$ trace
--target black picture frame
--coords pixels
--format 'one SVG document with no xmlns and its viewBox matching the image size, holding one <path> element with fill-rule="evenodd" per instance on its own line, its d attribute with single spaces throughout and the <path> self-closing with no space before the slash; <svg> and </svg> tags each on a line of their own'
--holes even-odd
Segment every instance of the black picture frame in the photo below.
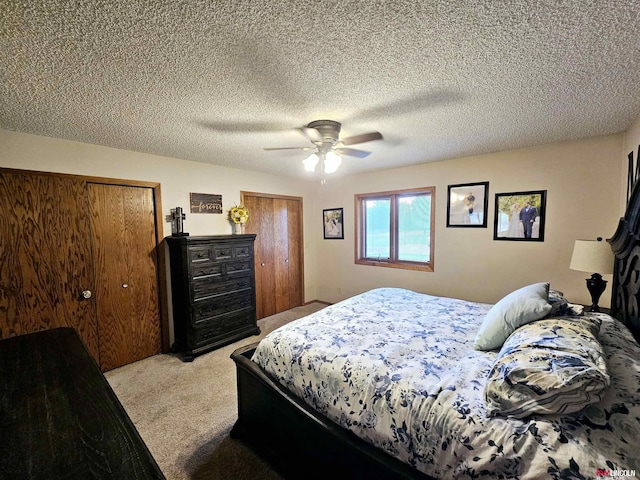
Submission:
<svg viewBox="0 0 640 480">
<path fill-rule="evenodd" d="M 478 228 L 487 228 L 487 220 L 489 189 L 489 182 L 477 182 L 473 183 L 448 185 L 447 206 L 447 227 Z"/>
<path fill-rule="evenodd" d="M 546 190 L 500 193 L 495 194 L 494 240 L 544 242 L 544 236 L 546 213 Z M 525 229 L 525 225 L 531 227 L 529 232 Z"/>
<path fill-rule="evenodd" d="M 344 225 L 343 208 L 332 208 L 330 209 L 323 209 L 323 227 L 324 239 L 344 239 Z"/>
</svg>

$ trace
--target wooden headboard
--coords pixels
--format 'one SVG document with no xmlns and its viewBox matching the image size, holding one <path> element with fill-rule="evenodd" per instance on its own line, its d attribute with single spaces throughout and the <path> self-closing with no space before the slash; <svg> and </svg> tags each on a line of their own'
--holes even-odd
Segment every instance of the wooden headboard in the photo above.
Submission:
<svg viewBox="0 0 640 480">
<path fill-rule="evenodd" d="M 615 257 L 612 291 L 611 315 L 624 323 L 631 331 L 636 339 L 640 344 L 640 197 L 640 182 L 637 182 L 629 199 L 625 216 L 620 219 L 617 230 L 613 236 L 607 240 L 610 244 Z"/>
</svg>

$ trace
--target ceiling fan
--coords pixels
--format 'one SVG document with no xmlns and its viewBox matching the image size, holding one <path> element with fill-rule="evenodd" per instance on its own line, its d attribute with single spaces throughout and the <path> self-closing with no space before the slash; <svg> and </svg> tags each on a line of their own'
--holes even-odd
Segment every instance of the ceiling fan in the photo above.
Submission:
<svg viewBox="0 0 640 480">
<path fill-rule="evenodd" d="M 267 148 L 263 150 L 315 150 L 317 151 L 302 162 L 308 171 L 314 171 L 317 164 L 321 162 L 322 183 L 324 183 L 324 173 L 334 173 L 342 162 L 341 154 L 361 158 L 367 157 L 371 152 L 350 148 L 344 148 L 348 146 L 383 139 L 382 133 L 376 132 L 371 132 L 340 139 L 339 135 L 341 128 L 341 123 L 330 120 L 315 120 L 302 128 L 303 133 L 308 137 L 314 146 Z"/>
</svg>

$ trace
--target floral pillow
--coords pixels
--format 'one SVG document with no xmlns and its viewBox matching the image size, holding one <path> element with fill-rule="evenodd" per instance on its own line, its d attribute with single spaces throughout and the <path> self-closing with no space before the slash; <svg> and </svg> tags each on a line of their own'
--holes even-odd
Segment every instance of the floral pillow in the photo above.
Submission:
<svg viewBox="0 0 640 480">
<path fill-rule="evenodd" d="M 597 338 L 601 322 L 596 316 L 586 316 L 571 318 L 549 318 L 532 322 L 515 330 L 505 342 L 494 362 L 484 389 L 488 416 L 507 416 L 523 418 L 533 414 L 565 414 L 578 411 L 588 405 L 601 400 L 610 381 L 603 350 Z"/>
<path fill-rule="evenodd" d="M 551 309 L 547 316 L 549 317 L 556 316 L 575 316 L 582 315 L 584 311 L 584 306 L 569 303 L 564 296 L 563 292 L 549 288 L 549 302 L 551 306 Z"/>
</svg>

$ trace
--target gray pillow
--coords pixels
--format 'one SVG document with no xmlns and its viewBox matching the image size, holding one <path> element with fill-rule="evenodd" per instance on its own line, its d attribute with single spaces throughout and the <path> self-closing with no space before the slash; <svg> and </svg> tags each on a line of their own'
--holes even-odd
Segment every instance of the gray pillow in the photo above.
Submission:
<svg viewBox="0 0 640 480">
<path fill-rule="evenodd" d="M 523 287 L 507 295 L 494 305 L 486 315 L 480 327 L 473 346 L 478 350 L 488 350 L 499 349 L 512 332 L 521 326 L 544 317 L 549 313 L 552 307 L 549 301 L 549 282 L 541 282 Z"/>
</svg>

